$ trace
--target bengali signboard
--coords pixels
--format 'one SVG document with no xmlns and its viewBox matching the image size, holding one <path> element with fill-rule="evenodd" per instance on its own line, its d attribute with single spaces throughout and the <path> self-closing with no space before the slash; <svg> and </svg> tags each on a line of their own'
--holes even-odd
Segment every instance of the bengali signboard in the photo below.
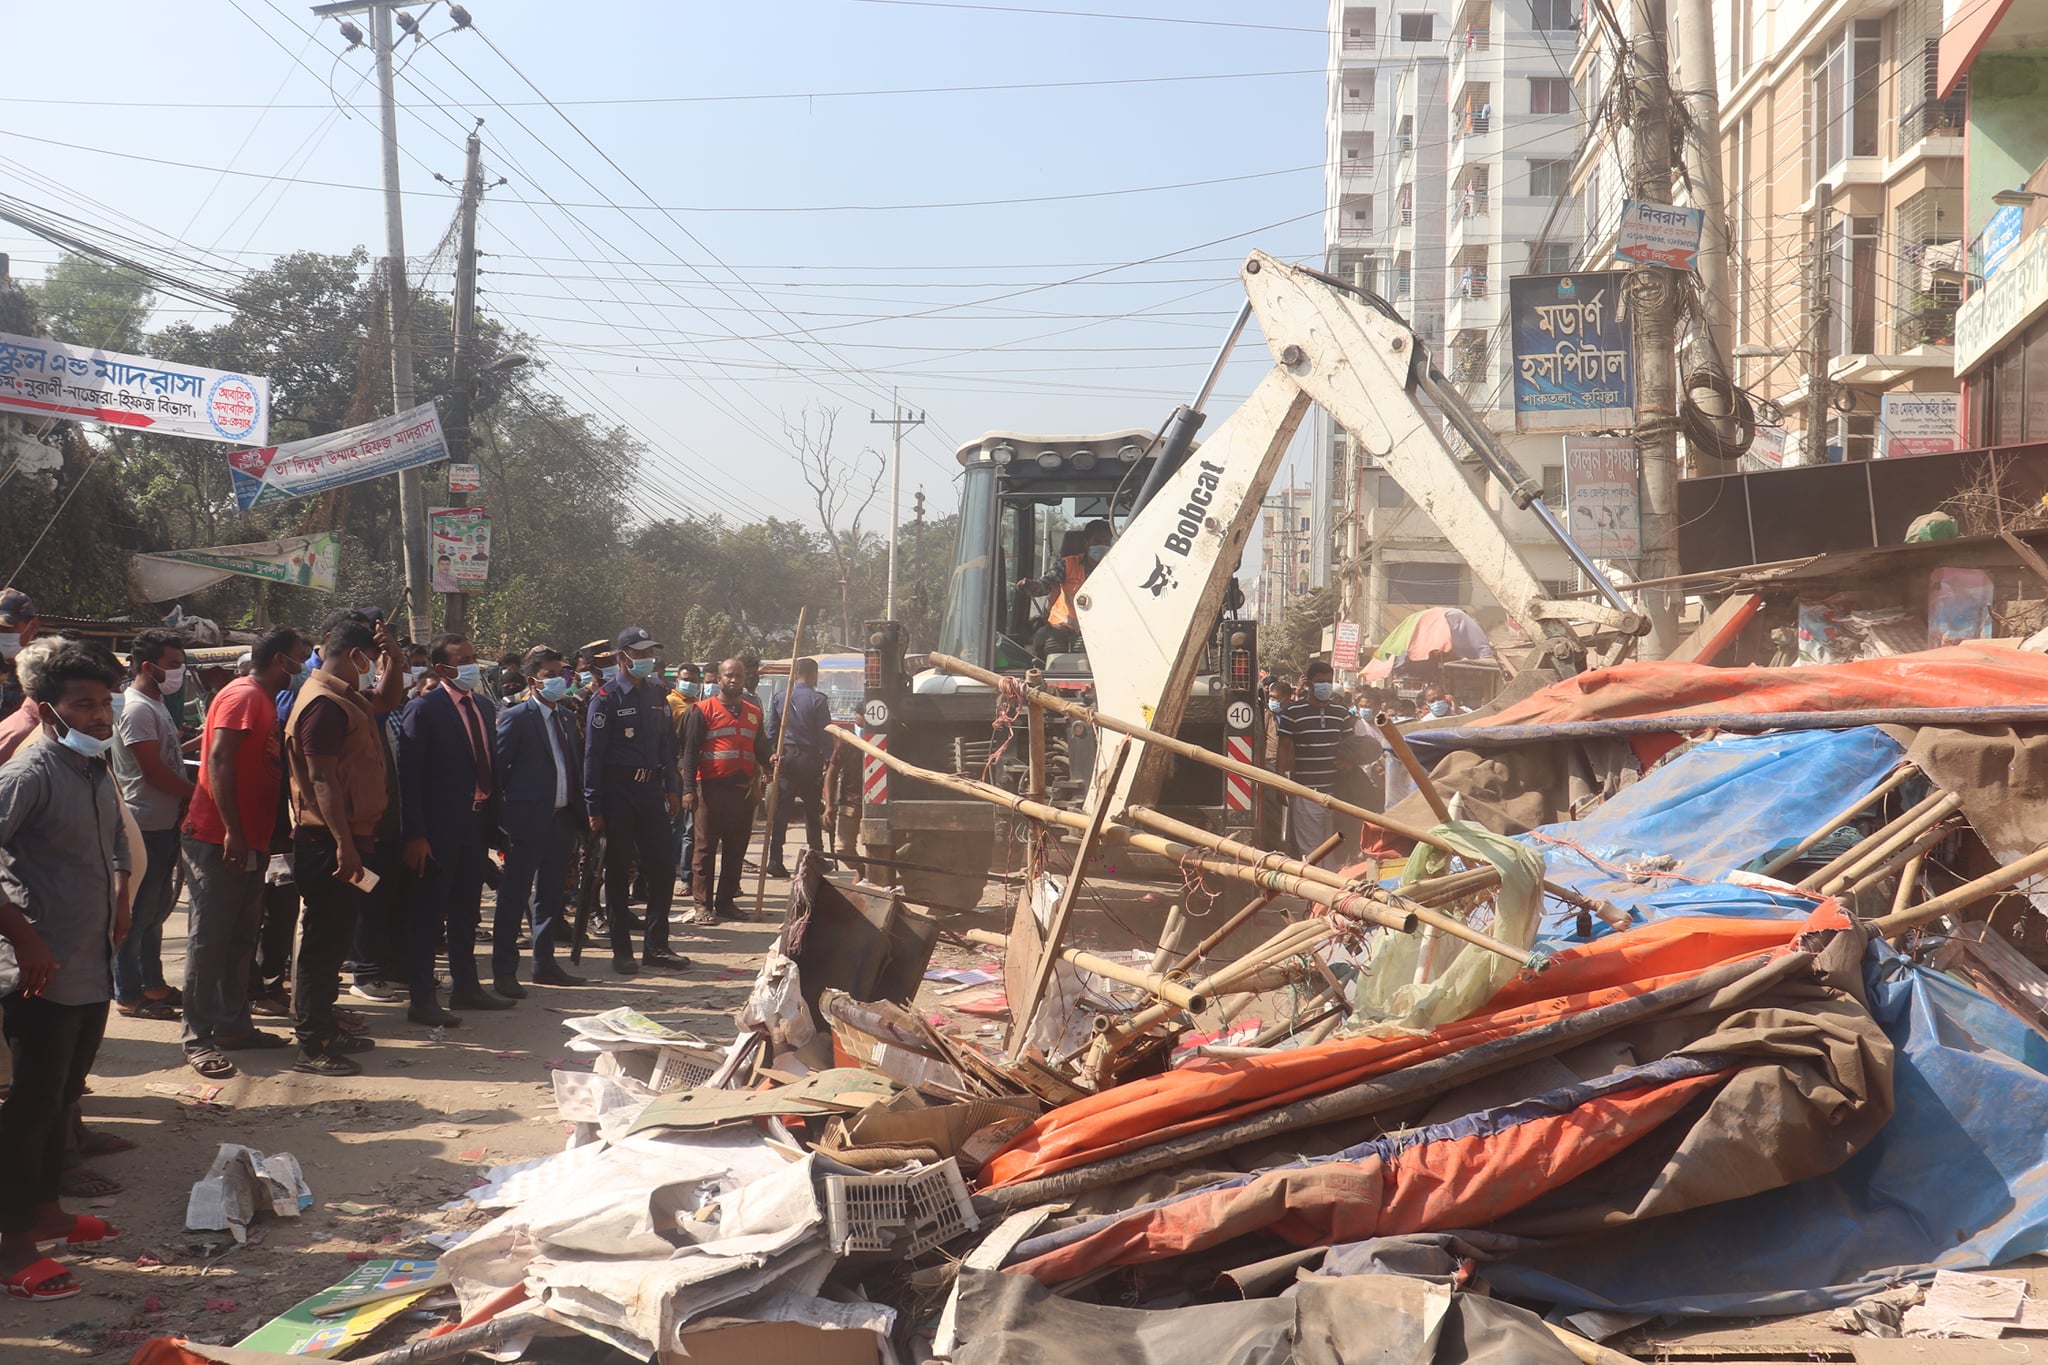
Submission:
<svg viewBox="0 0 2048 1365">
<path fill-rule="evenodd" d="M 430 551 L 433 558 L 431 589 L 438 592 L 478 592 L 483 590 L 488 574 L 490 527 L 487 510 L 480 507 L 430 509 L 428 514 Z"/>
<path fill-rule="evenodd" d="M 2021 240 L 2024 214 L 2018 205 L 1999 206 L 1987 222 L 1978 244 L 1983 276 L 1987 279 L 1996 274 Z"/>
<path fill-rule="evenodd" d="M 1509 283 L 1515 405 L 1518 429 L 1525 431 L 1588 431 L 1634 425 L 1634 365 L 1625 292 L 1626 271 L 1514 277 Z"/>
<path fill-rule="evenodd" d="M 324 533 L 309 537 L 296 537 L 276 541 L 142 554 L 134 556 L 135 571 L 149 601 L 167 601 L 193 593 L 235 574 L 332 593 L 336 586 L 338 542 L 334 533 Z"/>
<path fill-rule="evenodd" d="M 1355 671 L 1359 665 L 1361 628 L 1358 622 L 1339 621 L 1335 625 L 1331 664 L 1336 671 Z"/>
<path fill-rule="evenodd" d="M 269 439 L 270 399 L 269 380 L 144 357 L 137 357 L 54 341 L 0 333 L 0 411 L 107 424 L 134 430 L 260 447 Z"/>
<path fill-rule="evenodd" d="M 1617 248 L 1617 255 L 1634 262 L 1684 271 L 1695 269 L 1704 223 L 1704 212 L 1697 208 L 1686 208 L 1626 199 L 1620 221 Z"/>
<path fill-rule="evenodd" d="M 1949 452 L 1961 449 L 1961 399 L 1959 394 L 1886 393 L 1881 396 L 1877 454 L 1883 459 Z"/>
<path fill-rule="evenodd" d="M 307 496 L 446 459 L 447 449 L 434 404 L 428 402 L 403 413 L 325 436 L 262 449 L 231 452 L 229 460 L 237 506 L 244 509 Z"/>
<path fill-rule="evenodd" d="M 448 470 L 448 490 L 451 494 L 479 492 L 481 488 L 481 469 L 479 465 L 467 463 L 451 463 Z"/>
<path fill-rule="evenodd" d="M 1609 559 L 1633 559 L 1640 555 L 1638 454 L 1631 438 L 1567 437 L 1564 441 L 1568 527 L 1573 540 L 1590 556 Z"/>
<path fill-rule="evenodd" d="M 2008 256 L 2000 270 L 1963 303 L 1956 314 L 1954 337 L 1954 371 L 1958 376 L 1967 374 L 1994 350 L 2048 306 L 2048 224 L 2026 237 Z"/>
</svg>

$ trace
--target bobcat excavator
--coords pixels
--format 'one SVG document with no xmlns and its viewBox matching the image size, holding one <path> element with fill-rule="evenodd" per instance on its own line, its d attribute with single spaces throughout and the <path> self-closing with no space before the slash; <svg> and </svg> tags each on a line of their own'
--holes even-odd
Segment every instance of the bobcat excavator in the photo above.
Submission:
<svg viewBox="0 0 2048 1365">
<path fill-rule="evenodd" d="M 1432 363 L 1419 339 L 1384 299 L 1254 251 L 1239 271 L 1248 299 L 1194 402 L 1176 409 L 1156 439 L 1141 431 L 1093 437 L 1039 437 L 997 432 L 964 448 L 960 529 L 938 649 L 988 669 L 1022 676 L 1032 662 L 1024 641 L 1030 606 L 1014 597 L 1020 572 L 1057 562 L 1051 532 L 1102 516 L 1119 524 L 1115 541 L 1074 597 L 1082 651 L 1043 659 L 1043 684 L 1089 695 L 1097 711 L 1249 760 L 1255 719 L 1255 625 L 1229 618 L 1234 574 L 1270 483 L 1311 404 L 1319 402 L 1424 512 L 1508 614 L 1543 640 L 1547 664 L 1560 675 L 1621 660 L 1649 627 L 1570 537 L 1530 479 Z M 900 625 L 871 621 L 862 724 L 877 742 L 914 764 L 1018 786 L 1024 745 L 1004 742 L 994 689 L 966 677 L 908 670 Z M 1003 832 L 986 804 L 892 776 L 872 758 L 865 774 L 861 846 L 916 899 L 952 906 L 974 905 Z M 1051 798 L 1075 806 L 1145 804 L 1228 834 L 1250 829 L 1252 794 L 1241 780 L 1148 746 L 1139 762 L 1117 765 L 1078 723 L 1059 739 Z M 1484 494 L 1490 476 L 1514 505 L 1535 514 L 1602 596 L 1600 602 L 1550 598 Z M 1196 443 L 1204 405 L 1241 333 L 1255 314 L 1276 361 L 1246 401 Z M 1476 462 L 1455 456 L 1431 418 L 1425 400 L 1463 437 Z"/>
</svg>

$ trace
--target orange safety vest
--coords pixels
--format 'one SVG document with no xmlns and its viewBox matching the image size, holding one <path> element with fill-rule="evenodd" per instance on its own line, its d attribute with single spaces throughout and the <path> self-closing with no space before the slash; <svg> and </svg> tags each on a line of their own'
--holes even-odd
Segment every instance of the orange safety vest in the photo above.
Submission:
<svg viewBox="0 0 2048 1365">
<path fill-rule="evenodd" d="M 1064 579 L 1048 610 L 1047 624 L 1056 629 L 1066 630 L 1073 628 L 1078 619 L 1074 601 L 1089 572 L 1089 562 L 1085 555 L 1072 555 L 1063 558 Z"/>
<path fill-rule="evenodd" d="M 758 703 L 743 696 L 737 716 L 724 702 L 723 693 L 719 692 L 697 702 L 707 724 L 705 740 L 699 752 L 697 777 L 701 781 L 752 777 L 756 770 L 755 741 L 762 724 L 762 712 Z"/>
</svg>

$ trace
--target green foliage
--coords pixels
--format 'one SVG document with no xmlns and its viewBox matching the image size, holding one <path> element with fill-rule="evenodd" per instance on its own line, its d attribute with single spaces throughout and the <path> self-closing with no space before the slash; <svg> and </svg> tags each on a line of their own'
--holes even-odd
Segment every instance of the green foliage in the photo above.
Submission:
<svg viewBox="0 0 2048 1365">
<path fill-rule="evenodd" d="M 1260 641 L 1264 664 L 1277 675 L 1291 679 L 1297 677 L 1311 657 L 1322 649 L 1322 632 L 1335 624 L 1338 602 L 1335 590 L 1326 587 L 1314 589 L 1293 601 L 1277 628 Z"/>
<path fill-rule="evenodd" d="M 28 288 L 47 335 L 72 345 L 134 354 L 143 350 L 143 329 L 154 305 L 155 295 L 145 278 L 128 269 L 107 265 L 91 257 L 66 252 L 41 282 Z"/>
</svg>

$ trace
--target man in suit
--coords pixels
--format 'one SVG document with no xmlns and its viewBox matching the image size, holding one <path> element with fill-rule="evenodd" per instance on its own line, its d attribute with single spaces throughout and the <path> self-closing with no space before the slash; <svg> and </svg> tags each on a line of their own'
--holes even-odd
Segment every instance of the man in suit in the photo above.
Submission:
<svg viewBox="0 0 2048 1365">
<path fill-rule="evenodd" d="M 473 953 L 488 851 L 498 838 L 494 743 L 495 709 L 481 691 L 481 671 L 473 644 L 463 636 L 443 633 L 429 645 L 429 671 L 441 683 L 407 704 L 401 723 L 399 751 L 402 861 L 416 882 L 413 913 L 408 926 L 407 982 L 411 999 L 407 1018 L 417 1023 L 454 1027 L 462 1021 L 453 1011 L 510 1009 L 512 1001 L 482 989 Z M 450 985 L 449 1009 L 438 1005 L 433 978 L 434 939 L 445 926 Z"/>
<path fill-rule="evenodd" d="M 516 936 L 531 907 L 532 963 L 529 979 L 538 984 L 573 986 L 586 983 L 557 965 L 554 956 L 555 937 L 563 922 L 566 880 L 574 864 L 578 835 L 589 826 L 582 777 L 582 745 L 564 702 L 569 686 L 563 655 L 544 645 L 532 647 L 520 662 L 519 672 L 532 683 L 525 699 L 502 710 L 497 719 L 495 760 L 500 825 L 507 852 L 493 929 L 493 990 L 515 1000 L 527 994 L 517 980 Z"/>
</svg>

